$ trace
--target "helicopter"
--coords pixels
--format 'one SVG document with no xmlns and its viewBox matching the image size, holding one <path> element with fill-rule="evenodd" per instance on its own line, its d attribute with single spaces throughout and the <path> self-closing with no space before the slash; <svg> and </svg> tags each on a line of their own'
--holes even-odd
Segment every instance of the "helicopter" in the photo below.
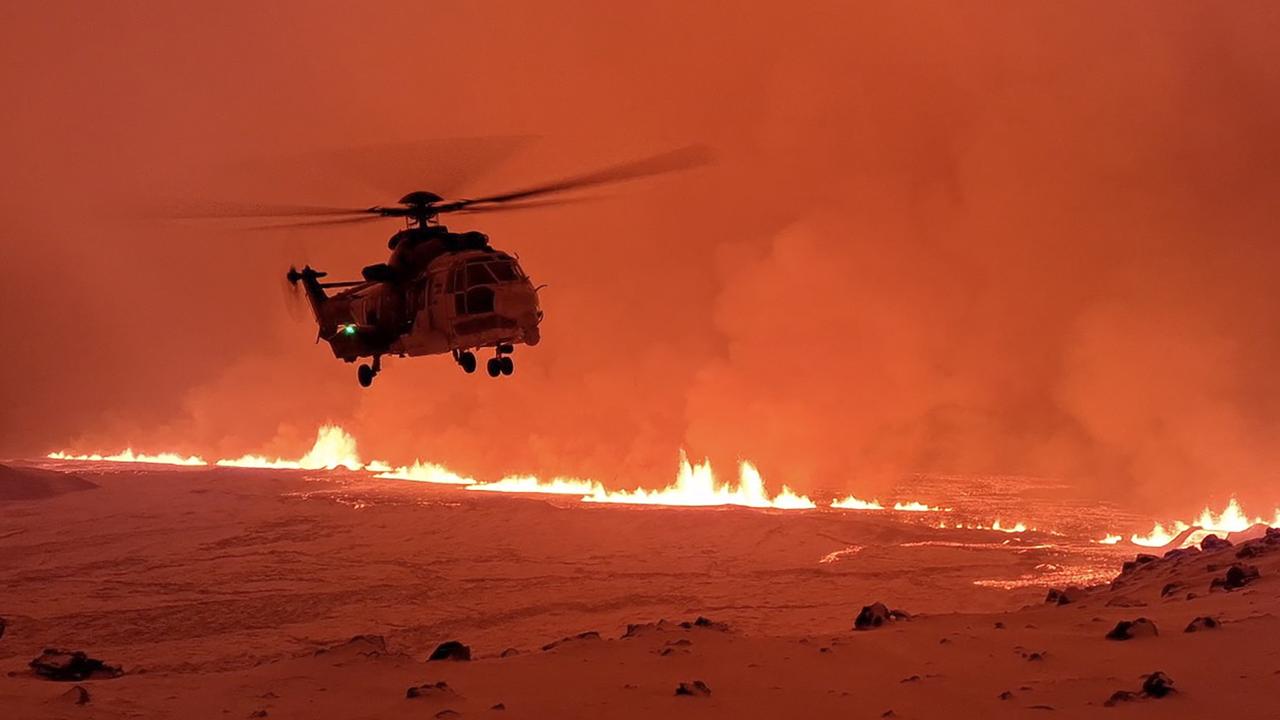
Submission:
<svg viewBox="0 0 1280 720">
<path fill-rule="evenodd" d="M 536 346 L 541 340 L 540 325 L 545 315 L 539 304 L 539 291 L 514 255 L 491 246 L 487 235 L 478 231 L 453 232 L 439 222 L 440 215 L 481 213 L 538 207 L 565 201 L 538 199 L 546 196 L 694 167 L 709 162 L 709 152 L 699 145 L 592 172 L 503 193 L 450 200 L 422 189 L 405 194 L 396 204 L 357 208 L 302 206 L 255 206 L 228 212 L 224 206 L 214 217 L 320 217 L 306 221 L 258 226 L 262 229 L 306 228 L 402 217 L 406 226 L 389 237 L 389 260 L 363 267 L 360 280 L 326 282 L 327 273 L 306 266 L 289 268 L 284 280 L 305 296 L 318 327 L 317 341 L 327 341 L 335 357 L 351 364 L 368 357 L 357 369 L 358 385 L 369 388 L 382 369 L 383 356 L 412 357 L 449 354 L 467 375 L 478 368 L 477 352 L 492 347 L 493 353 L 484 366 L 490 378 L 513 375 L 513 355 L 516 345 Z"/>
</svg>

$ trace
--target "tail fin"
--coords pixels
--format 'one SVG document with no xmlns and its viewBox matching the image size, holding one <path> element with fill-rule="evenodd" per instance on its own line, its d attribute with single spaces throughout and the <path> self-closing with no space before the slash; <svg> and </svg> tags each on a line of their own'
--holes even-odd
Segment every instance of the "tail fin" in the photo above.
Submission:
<svg viewBox="0 0 1280 720">
<path fill-rule="evenodd" d="M 314 270 L 307 265 L 300 271 L 292 266 L 285 278 L 295 287 L 300 281 L 316 319 L 317 323 L 322 323 L 323 314 L 322 309 L 328 298 L 322 285 L 318 278 L 326 277 L 327 273 Z"/>
</svg>

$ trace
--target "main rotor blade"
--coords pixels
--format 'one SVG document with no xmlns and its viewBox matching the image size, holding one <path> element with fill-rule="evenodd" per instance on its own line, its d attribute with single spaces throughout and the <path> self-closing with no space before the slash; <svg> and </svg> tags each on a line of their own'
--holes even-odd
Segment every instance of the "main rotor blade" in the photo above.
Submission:
<svg viewBox="0 0 1280 720">
<path fill-rule="evenodd" d="M 454 212 L 459 215 L 464 215 L 500 211 L 504 212 L 528 209 L 535 209 L 547 207 L 554 207 L 601 199 L 596 196 L 577 198 L 556 198 L 537 201 L 533 201 L 504 204 L 493 204 L 474 206 L 468 206 Z"/>
<path fill-rule="evenodd" d="M 227 202 L 214 202 L 188 206 L 167 213 L 166 217 L 177 219 L 261 218 L 272 217 L 324 216 L 349 215 L 370 215 L 369 208 L 342 208 L 326 206 L 294 205 L 251 204 Z"/>
<path fill-rule="evenodd" d="M 243 229 L 258 231 L 299 228 L 305 228 L 359 223 L 384 219 L 382 215 L 366 215 L 362 216 L 329 220 L 308 221 L 292 223 L 283 223 L 251 226 Z"/>
<path fill-rule="evenodd" d="M 647 158 L 617 165 L 594 172 L 565 178 L 535 186 L 504 193 L 436 204 L 431 208 L 437 212 L 453 212 L 474 206 L 503 203 L 605 184 L 630 180 L 664 173 L 690 169 L 711 163 L 713 156 L 709 148 L 700 145 L 686 147 Z"/>
</svg>

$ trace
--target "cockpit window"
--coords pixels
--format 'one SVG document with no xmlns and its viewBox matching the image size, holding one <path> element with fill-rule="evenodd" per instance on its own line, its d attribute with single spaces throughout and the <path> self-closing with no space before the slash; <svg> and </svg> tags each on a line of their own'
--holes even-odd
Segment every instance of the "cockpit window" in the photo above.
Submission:
<svg viewBox="0 0 1280 720">
<path fill-rule="evenodd" d="M 493 276 L 484 264 L 472 264 L 467 266 L 467 287 L 474 287 L 479 285 L 494 284 L 495 280 Z"/>
<path fill-rule="evenodd" d="M 490 270 L 499 282 L 511 282 L 518 279 L 518 275 L 511 262 L 507 261 L 492 262 L 488 266 Z"/>
</svg>

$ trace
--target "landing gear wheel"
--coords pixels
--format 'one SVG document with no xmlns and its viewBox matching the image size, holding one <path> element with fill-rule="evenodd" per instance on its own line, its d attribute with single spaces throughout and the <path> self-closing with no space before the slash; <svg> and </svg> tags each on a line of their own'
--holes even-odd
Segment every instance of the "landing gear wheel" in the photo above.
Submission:
<svg viewBox="0 0 1280 720">
<path fill-rule="evenodd" d="M 469 351 L 464 351 L 458 355 L 458 362 L 466 374 L 472 374 L 477 369 L 477 361 L 475 355 Z"/>
<path fill-rule="evenodd" d="M 488 360 L 486 367 L 489 377 L 498 377 L 502 372 L 503 365 L 500 358 L 495 357 Z"/>
<path fill-rule="evenodd" d="M 360 386 L 367 388 L 371 385 L 376 374 L 375 370 L 370 366 L 366 364 L 363 364 L 358 367 L 357 375 Z"/>
<path fill-rule="evenodd" d="M 512 359 L 505 356 L 498 359 L 500 363 L 500 371 L 502 375 L 509 376 L 514 372 L 514 365 Z"/>
</svg>

